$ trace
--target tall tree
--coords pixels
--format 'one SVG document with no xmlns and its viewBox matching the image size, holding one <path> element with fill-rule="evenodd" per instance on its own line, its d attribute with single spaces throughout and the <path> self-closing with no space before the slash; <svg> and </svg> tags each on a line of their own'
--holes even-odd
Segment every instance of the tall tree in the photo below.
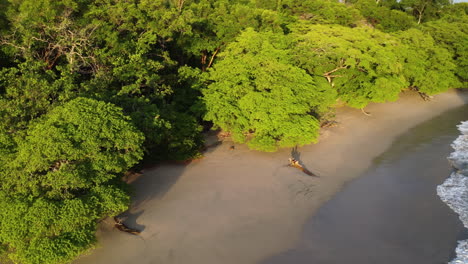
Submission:
<svg viewBox="0 0 468 264">
<path fill-rule="evenodd" d="M 441 10 L 445 6 L 450 4 L 450 0 L 401 0 L 401 4 L 403 8 L 416 17 L 418 25 L 423 22 L 438 18 Z"/>
<path fill-rule="evenodd" d="M 251 148 L 264 151 L 273 151 L 281 147 L 289 147 L 311 143 L 317 141 L 318 135 L 320 114 L 326 111 L 335 98 L 335 93 L 328 87 L 316 86 L 313 78 L 303 70 L 292 65 L 287 46 L 287 40 L 282 34 L 264 33 L 259 33 L 247 28 L 220 56 L 222 60 L 215 64 L 209 75 L 211 82 L 203 91 L 207 112 L 205 119 L 213 122 L 216 126 L 232 133 L 233 139 L 238 142 L 246 142 Z"/>
<path fill-rule="evenodd" d="M 438 45 L 450 51 L 452 57 L 458 67 L 456 72 L 462 81 L 467 82 L 468 80 L 468 29 L 466 26 L 466 22 L 468 22 L 468 16 L 457 18 L 457 21 L 450 22 L 444 19 L 428 22 L 423 25 L 422 30 L 430 34 Z"/>
<path fill-rule="evenodd" d="M 295 29 L 297 43 L 294 50 L 296 63 L 310 74 L 320 78 L 321 82 L 328 82 L 329 86 L 337 91 L 338 97 L 352 107 L 362 108 L 371 102 L 397 101 L 399 92 L 408 86 L 402 74 L 404 60 L 398 56 L 397 50 L 403 46 L 397 39 L 387 34 L 368 28 L 350 28 L 333 25 L 328 26 L 322 25 L 307 25 Z"/>
<path fill-rule="evenodd" d="M 12 260 L 27 264 L 52 263 L 61 263 L 71 260 L 92 246 L 95 240 L 94 234 L 96 221 L 103 217 L 120 213 L 128 207 L 129 197 L 118 182 L 118 177 L 142 158 L 143 135 L 135 129 L 128 118 L 122 114 L 121 109 L 111 104 L 84 98 L 77 98 L 55 109 L 32 124 L 28 130 L 25 138 L 17 138 L 17 148 L 6 140 L 0 143 L 11 147 L 1 149 L 8 152 L 7 163 L 0 162 L 0 219 L 0 244 L 8 248 L 7 252 Z"/>
<path fill-rule="evenodd" d="M 337 24 L 345 26 L 357 26 L 363 18 L 358 9 L 350 5 L 347 5 L 339 1 L 317 0 L 293 1 L 295 0 L 284 0 L 282 2 L 284 6 L 283 12 L 293 16 L 295 16 L 302 20 L 308 21 L 313 24 Z"/>
<path fill-rule="evenodd" d="M 385 32 L 392 32 L 402 30 L 406 30 L 417 25 L 414 17 L 400 10 L 396 9 L 391 9 L 387 6 L 392 4 L 391 3 L 375 1 L 373 0 L 359 0 L 354 2 L 354 6 L 359 9 L 361 13 L 365 18 L 367 22 L 376 28 Z"/>
<path fill-rule="evenodd" d="M 405 58 L 404 70 L 403 74 L 409 82 L 410 87 L 416 89 L 420 92 L 429 95 L 436 94 L 445 91 L 450 88 L 459 88 L 461 85 L 456 75 L 457 71 L 457 67 L 449 51 L 441 46 L 438 46 L 430 35 L 417 29 L 412 29 L 395 34 L 407 47 L 399 50 L 401 56 Z"/>
</svg>

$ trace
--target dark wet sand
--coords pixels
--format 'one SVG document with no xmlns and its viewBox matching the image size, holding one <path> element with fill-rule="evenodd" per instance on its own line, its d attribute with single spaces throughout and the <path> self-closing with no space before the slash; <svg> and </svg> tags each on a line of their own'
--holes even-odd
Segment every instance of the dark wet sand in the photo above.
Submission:
<svg viewBox="0 0 468 264">
<path fill-rule="evenodd" d="M 420 124 L 398 138 L 390 148 L 375 159 L 373 164 L 363 176 L 353 181 L 322 207 L 310 221 L 305 225 L 301 242 L 295 248 L 268 259 L 261 264 L 284 264 L 288 263 L 301 264 L 340 264 L 345 263 L 374 264 L 437 264 L 446 263 L 455 256 L 456 241 L 468 236 L 456 214 L 443 203 L 436 194 L 436 186 L 440 184 L 449 176 L 451 169 L 446 158 L 452 150 L 450 144 L 459 134 L 455 126 L 460 122 L 468 119 L 468 106 L 465 105 Z"/>
</svg>

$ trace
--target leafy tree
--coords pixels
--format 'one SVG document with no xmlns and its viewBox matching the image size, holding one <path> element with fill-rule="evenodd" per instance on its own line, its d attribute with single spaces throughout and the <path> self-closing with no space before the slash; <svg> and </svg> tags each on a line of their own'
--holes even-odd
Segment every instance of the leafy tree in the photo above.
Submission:
<svg viewBox="0 0 468 264">
<path fill-rule="evenodd" d="M 429 20 L 438 18 L 439 12 L 443 7 L 450 4 L 450 0 L 402 0 L 401 3 L 402 7 L 417 18 L 417 23 L 420 24 Z"/>
<path fill-rule="evenodd" d="M 461 21 L 453 22 L 448 22 L 442 19 L 443 20 L 433 21 L 424 24 L 422 30 L 430 34 L 435 40 L 436 44 L 450 51 L 453 59 L 458 67 L 457 70 L 457 74 L 463 82 L 464 81 L 468 80 L 468 30 L 466 26 L 466 22 Z M 465 21 L 466 21 L 467 17 L 465 16 Z"/>
<path fill-rule="evenodd" d="M 10 67 L 0 70 L 0 110 L 0 120 L 2 120 L 0 126 L 4 126 L 11 132 L 25 129 L 30 121 L 46 113 L 53 107 L 66 100 L 76 97 L 76 75 L 66 72 L 60 76 L 55 71 L 44 69 L 44 63 L 40 61 L 31 61 L 18 64 L 17 67 Z"/>
<path fill-rule="evenodd" d="M 284 9 L 283 12 L 299 17 L 299 19 L 308 21 L 314 24 L 337 24 L 345 26 L 356 26 L 362 20 L 362 16 L 358 10 L 352 6 L 336 1 L 316 0 L 297 1 L 291 0 L 283 0 Z"/>
<path fill-rule="evenodd" d="M 4 167 L 12 158 L 15 150 L 17 146 L 11 134 L 7 132 L 5 128 L 0 128 L 0 169 Z"/>
<path fill-rule="evenodd" d="M 0 244 L 7 246 L 10 258 L 21 263 L 60 263 L 71 260 L 92 246 L 95 240 L 94 235 L 96 220 L 109 215 L 114 215 L 126 209 L 130 198 L 117 182 L 118 176 L 135 164 L 142 158 L 141 144 L 144 136 L 132 126 L 128 117 L 124 116 L 119 108 L 111 104 L 84 98 L 78 98 L 56 108 L 30 125 L 25 138 L 18 138 L 17 148 L 6 140 L 2 140 L 2 150 L 9 153 L 7 163 L 0 163 L 0 205 Z"/>
<path fill-rule="evenodd" d="M 411 16 L 400 10 L 390 9 L 382 3 L 377 1 L 371 0 L 359 0 L 355 2 L 354 6 L 361 11 L 361 13 L 366 19 L 369 23 L 378 29 L 387 32 L 392 32 L 402 30 L 406 30 L 410 28 L 415 26 L 416 23 L 414 17 Z"/>
<path fill-rule="evenodd" d="M 397 50 L 403 47 L 395 37 L 367 28 L 349 28 L 340 26 L 308 25 L 295 29 L 297 44 L 294 50 L 296 63 L 310 74 L 319 77 L 323 83 L 326 79 L 331 87 L 337 90 L 338 97 L 352 107 L 362 108 L 371 102 L 395 101 L 400 91 L 408 85 L 402 75 L 404 59 L 398 56 Z"/>
<path fill-rule="evenodd" d="M 7 0 L 0 0 L 0 32 L 4 31 L 6 29 L 8 21 L 7 21 L 6 17 L 5 10 L 7 10 L 9 4 Z"/>
<path fill-rule="evenodd" d="M 280 147 L 289 147 L 311 143 L 316 141 L 318 136 L 319 123 L 318 119 L 320 114 L 326 111 L 334 99 L 334 93 L 330 88 L 316 86 L 313 78 L 300 69 L 292 65 L 287 46 L 287 41 L 283 35 L 256 32 L 252 29 L 248 29 L 239 36 L 220 56 L 222 60 L 216 63 L 209 76 L 212 83 L 203 91 L 207 112 L 205 119 L 211 121 L 217 126 L 232 133 L 233 139 L 238 142 L 246 142 L 251 148 L 264 151 L 273 151 Z"/>
<path fill-rule="evenodd" d="M 177 63 L 170 56 L 171 44 L 178 31 L 191 31 L 176 7 L 166 1 L 142 1 L 137 4 L 133 2 L 95 1 L 84 16 L 91 21 L 90 25 L 95 29 L 92 40 L 98 48 L 94 50 L 99 66 L 99 70 L 89 82 L 84 82 L 81 86 L 86 87 L 86 93 L 91 93 L 99 99 L 111 102 L 122 107 L 125 113 L 131 116 L 139 130 L 145 133 L 145 148 L 148 159 L 164 159 L 177 157 L 183 159 L 196 156 L 202 142 L 199 132 L 200 128 L 194 116 L 188 123 L 186 118 L 173 118 L 184 116 L 193 103 L 187 101 L 174 107 L 174 102 L 181 103 L 180 97 L 189 94 L 193 98 L 199 95 L 198 91 L 193 91 L 189 85 L 181 85 L 177 71 Z M 185 130 L 173 131 L 177 127 Z M 184 138 L 176 137 L 173 135 L 183 135 Z M 171 140 L 178 140 L 177 144 Z"/>
<path fill-rule="evenodd" d="M 409 82 L 410 86 L 415 88 L 420 92 L 430 95 L 442 92 L 450 88 L 457 88 L 461 86 L 456 75 L 456 67 L 449 51 L 444 48 L 437 46 L 431 36 L 416 29 L 410 29 L 410 30 L 398 33 L 397 36 L 407 47 L 400 51 L 405 58 L 404 75 Z"/>
<path fill-rule="evenodd" d="M 446 21 L 449 22 L 464 22 L 466 23 L 468 19 L 468 3 L 460 2 L 461 3 L 457 3 L 445 6 L 444 7 L 441 11 L 441 18 Z"/>
<path fill-rule="evenodd" d="M 184 56 L 179 56 L 179 61 L 181 65 L 190 63 L 193 66 L 197 66 L 204 70 L 210 67 L 213 63 L 217 55 L 228 43 L 232 42 L 241 31 L 249 27 L 253 28 L 260 31 L 267 30 L 278 32 L 283 32 L 283 25 L 286 19 L 279 13 L 269 9 L 268 6 L 260 5 L 254 1 L 250 5 L 248 1 L 214 0 L 189 1 L 180 13 L 179 19 L 183 19 L 185 24 L 188 28 L 181 30 L 175 31 L 177 40 L 175 48 L 184 52 Z"/>
<path fill-rule="evenodd" d="M 15 55 L 20 55 L 25 61 L 39 61 L 44 63 L 44 68 L 49 70 L 54 68 L 62 62 L 66 62 L 67 70 L 72 71 L 86 72 L 96 67 L 96 62 L 92 49 L 93 47 L 89 37 L 93 35 L 95 28 L 90 25 L 82 25 L 76 17 L 79 10 L 79 1 L 69 0 L 64 1 L 42 0 L 26 0 L 24 1 L 11 1 L 7 14 L 9 22 L 15 30 L 2 38 L 2 43 L 10 47 L 12 51 Z"/>
</svg>

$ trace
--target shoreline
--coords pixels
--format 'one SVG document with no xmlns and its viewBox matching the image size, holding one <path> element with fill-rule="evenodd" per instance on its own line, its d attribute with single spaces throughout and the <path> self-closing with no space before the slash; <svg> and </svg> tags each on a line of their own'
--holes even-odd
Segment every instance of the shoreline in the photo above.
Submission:
<svg viewBox="0 0 468 264">
<path fill-rule="evenodd" d="M 445 180 L 452 170 L 446 158 L 451 151 L 451 144 L 458 134 L 456 126 L 468 114 L 468 105 L 463 105 L 430 119 L 411 128 L 401 135 L 382 153 L 372 161 L 372 166 L 357 178 L 353 180 L 324 204 L 304 226 L 300 242 L 291 249 L 264 260 L 261 264 L 284 264 L 288 263 L 301 264 L 317 263 L 324 264 L 350 263 L 371 264 L 435 264 L 448 263 L 454 256 L 457 240 L 463 239 L 465 232 L 463 226 L 458 217 L 436 193 L 437 186 Z M 463 201 L 463 195 L 452 195 Z M 448 184 L 452 187 L 458 185 Z"/>
<path fill-rule="evenodd" d="M 75 263 L 198 263 L 208 264 L 213 263 L 257 263 L 270 256 L 291 248 L 300 238 L 303 226 L 323 203 L 327 201 L 350 181 L 364 172 L 371 165 L 372 160 L 388 148 L 397 137 L 412 127 L 444 112 L 468 102 L 467 92 L 451 91 L 435 96 L 433 101 L 425 102 L 415 92 L 404 92 L 397 102 L 369 105 L 366 109 L 372 116 L 365 116 L 360 110 L 343 107 L 337 109 L 336 120 L 339 126 L 323 129 L 318 144 L 300 147 L 297 154 L 299 162 L 319 177 L 310 177 L 287 165 L 292 150 L 284 149 L 274 153 L 264 153 L 248 150 L 246 146 L 227 141 L 206 151 L 203 159 L 194 161 L 187 165 L 165 164 L 145 171 L 131 181 L 135 189 L 130 210 L 122 215 L 127 216 L 125 223 L 129 226 L 143 231 L 140 236 L 133 236 L 117 231 L 109 224 L 102 224 L 97 232 L 101 247 L 75 261 Z M 235 150 L 230 150 L 231 145 L 235 146 Z"/>
<path fill-rule="evenodd" d="M 443 201 L 458 215 L 466 231 L 468 228 L 468 156 L 467 150 L 468 144 L 468 120 L 463 120 L 457 127 L 460 133 L 461 133 L 454 142 L 452 142 L 453 151 L 448 158 L 454 170 L 450 176 L 441 184 L 437 188 L 437 193 L 441 199 Z M 457 257 L 448 264 L 464 263 L 468 262 L 468 239 L 464 240 L 459 240 L 458 245 L 456 249 Z"/>
</svg>

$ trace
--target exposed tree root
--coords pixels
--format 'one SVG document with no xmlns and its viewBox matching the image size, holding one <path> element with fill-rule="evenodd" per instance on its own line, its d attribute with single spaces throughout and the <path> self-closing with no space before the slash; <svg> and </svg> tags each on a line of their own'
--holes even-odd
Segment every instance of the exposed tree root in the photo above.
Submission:
<svg viewBox="0 0 468 264">
<path fill-rule="evenodd" d="M 371 116 L 371 114 L 370 113 L 365 111 L 364 108 L 361 108 L 362 113 L 363 113 L 367 116 Z"/>
</svg>

